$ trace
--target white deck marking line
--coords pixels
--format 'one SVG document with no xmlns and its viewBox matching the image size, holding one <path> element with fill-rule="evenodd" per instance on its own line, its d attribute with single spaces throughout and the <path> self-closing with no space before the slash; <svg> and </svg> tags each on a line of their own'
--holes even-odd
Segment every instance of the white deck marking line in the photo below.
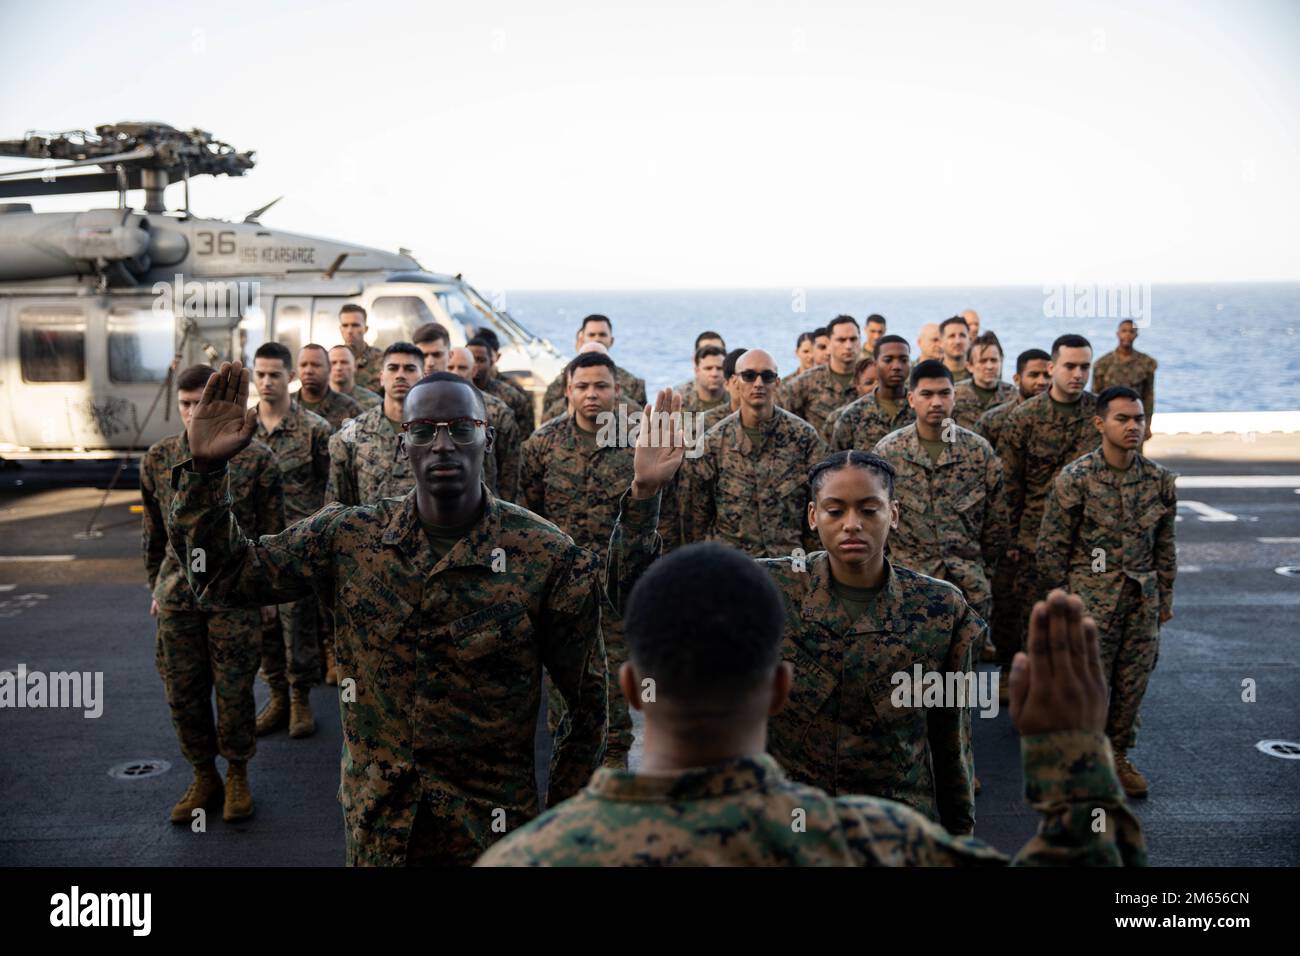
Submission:
<svg viewBox="0 0 1300 956">
<path fill-rule="evenodd" d="M 70 561 L 75 559 L 76 555 L 68 554 L 56 555 L 0 555 L 0 562 L 55 562 Z"/>
<path fill-rule="evenodd" d="M 1211 522 L 1235 522 L 1239 520 L 1237 516 L 1208 505 L 1202 502 L 1190 500 L 1179 500 L 1178 506 L 1188 508 L 1196 513 L 1200 521 Z"/>
<path fill-rule="evenodd" d="M 1177 487 L 1182 488 L 1300 488 L 1300 475 L 1179 475 L 1176 480 Z"/>
</svg>

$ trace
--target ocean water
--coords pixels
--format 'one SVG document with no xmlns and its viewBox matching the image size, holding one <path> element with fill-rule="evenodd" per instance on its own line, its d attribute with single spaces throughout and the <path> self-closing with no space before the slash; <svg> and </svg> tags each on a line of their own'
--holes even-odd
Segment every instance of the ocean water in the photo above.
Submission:
<svg viewBox="0 0 1300 956">
<path fill-rule="evenodd" d="M 1042 286 L 1005 288 L 845 289 L 808 290 L 522 291 L 508 293 L 505 305 L 516 319 L 569 355 L 573 354 L 575 331 L 582 317 L 593 312 L 609 315 L 614 325 L 616 362 L 644 378 L 651 390 L 675 384 L 691 376 L 691 350 L 695 335 L 708 328 L 723 334 L 728 347 L 764 348 L 775 356 L 782 375 L 796 366 L 793 350 L 796 336 L 844 312 L 861 321 L 876 312 L 888 319 L 888 332 L 904 335 L 914 347 L 919 326 L 973 307 L 981 316 L 981 330 L 995 330 L 1006 349 L 1003 378 L 1010 381 L 1016 355 L 1027 348 L 1049 349 L 1054 337 L 1069 332 L 1089 337 L 1097 357 L 1113 349 L 1119 316 L 1077 317 L 1080 310 L 1094 314 L 1080 298 L 1080 290 L 1047 293 Z M 1158 359 L 1156 412 L 1300 410 L 1300 283 L 1209 285 L 1158 285 L 1128 300 L 1128 311 L 1142 311 L 1136 348 Z"/>
</svg>

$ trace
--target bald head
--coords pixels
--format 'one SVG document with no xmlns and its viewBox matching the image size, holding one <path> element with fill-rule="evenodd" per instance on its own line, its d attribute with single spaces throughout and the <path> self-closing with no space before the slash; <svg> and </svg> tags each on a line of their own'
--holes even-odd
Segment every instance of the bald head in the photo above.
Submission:
<svg viewBox="0 0 1300 956">
<path fill-rule="evenodd" d="M 777 365 L 771 354 L 761 349 L 750 349 L 743 354 L 736 363 L 736 372 L 740 373 L 748 369 L 759 371 L 766 369 L 777 371 Z"/>
<path fill-rule="evenodd" d="M 733 381 L 735 405 L 741 413 L 742 422 L 750 428 L 770 419 L 774 413 L 779 382 L 777 364 L 771 355 L 762 349 L 752 349 L 745 352 L 736 363 Z"/>
<path fill-rule="evenodd" d="M 960 317 L 966 320 L 968 326 L 970 339 L 972 343 L 979 334 L 980 324 L 980 319 L 976 311 L 972 309 L 968 309 L 960 312 Z"/>
<path fill-rule="evenodd" d="M 927 323 L 921 326 L 917 341 L 920 357 L 918 361 L 929 359 L 939 359 L 942 355 L 939 327 L 938 323 Z"/>
<path fill-rule="evenodd" d="M 472 379 L 475 366 L 474 356 L 467 347 L 457 347 L 449 350 L 447 358 L 447 371 L 466 379 Z"/>
<path fill-rule="evenodd" d="M 578 349 L 579 354 L 590 352 L 597 352 L 603 354 L 608 354 L 608 349 L 602 342 L 593 340 L 585 343 Z"/>
</svg>

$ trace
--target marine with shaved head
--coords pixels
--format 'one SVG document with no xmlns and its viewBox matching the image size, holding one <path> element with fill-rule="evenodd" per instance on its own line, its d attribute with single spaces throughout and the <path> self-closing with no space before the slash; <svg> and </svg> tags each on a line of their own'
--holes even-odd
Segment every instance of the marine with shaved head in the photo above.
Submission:
<svg viewBox="0 0 1300 956">
<path fill-rule="evenodd" d="M 205 553 L 206 563 L 184 562 L 195 596 L 223 607 L 257 606 L 319 595 L 336 609 L 340 679 L 353 693 L 341 702 L 344 742 L 340 797 L 349 865 L 469 864 L 499 836 L 538 813 L 533 739 L 543 664 L 567 701 L 571 724 L 552 761 L 549 796 L 554 802 L 575 794 L 601 761 L 606 732 L 606 658 L 600 628 L 601 598 L 599 561 L 548 522 L 494 496 L 482 481 L 483 460 L 496 439 L 477 388 L 449 372 L 421 378 L 405 397 L 399 444 L 415 478 L 409 494 L 354 507 L 332 504 L 276 536 L 250 540 L 233 517 L 225 463 L 252 441 L 257 413 L 245 413 L 248 373 L 237 363 L 224 365 L 209 381 L 189 425 L 191 459 L 176 466 L 168 531 L 176 553 Z M 629 543 L 632 548 L 654 547 L 654 540 Z"/>
<path fill-rule="evenodd" d="M 756 557 L 789 555 L 796 549 L 814 550 L 816 541 L 802 516 L 808 498 L 808 471 L 827 451 L 824 443 L 810 424 L 775 404 L 779 378 L 776 364 L 769 352 L 752 348 L 738 358 L 733 379 L 739 407 L 706 432 L 701 456 L 687 460 L 682 493 L 685 499 L 684 535 L 688 541 L 719 540 L 739 548 Z"/>
</svg>

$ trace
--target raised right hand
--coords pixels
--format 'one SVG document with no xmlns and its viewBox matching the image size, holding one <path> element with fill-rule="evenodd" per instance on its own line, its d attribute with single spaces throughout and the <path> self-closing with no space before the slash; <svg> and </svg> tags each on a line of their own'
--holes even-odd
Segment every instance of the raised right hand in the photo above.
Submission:
<svg viewBox="0 0 1300 956">
<path fill-rule="evenodd" d="M 661 488 L 669 483 L 683 462 L 685 453 L 684 431 L 681 425 L 682 397 L 672 389 L 664 388 L 658 394 L 653 405 L 647 404 L 644 410 L 634 454 L 634 475 L 631 494 L 635 498 L 651 497 Z"/>
<path fill-rule="evenodd" d="M 1085 616 L 1081 599 L 1054 589 L 1045 600 L 1035 604 L 1029 620 L 1028 654 L 1020 652 L 1013 658 L 1009 696 L 1012 721 L 1023 736 L 1058 731 L 1079 731 L 1104 732 L 1107 718 L 1108 691 L 1102 668 L 1097 627 L 1093 619 Z"/>
<path fill-rule="evenodd" d="M 256 431 L 257 408 L 248 409 L 249 375 L 240 362 L 231 363 L 222 363 L 220 369 L 209 378 L 199 403 L 194 409 L 188 429 L 188 438 L 195 471 L 202 472 L 218 471 L 240 451 L 249 445 Z"/>
</svg>

